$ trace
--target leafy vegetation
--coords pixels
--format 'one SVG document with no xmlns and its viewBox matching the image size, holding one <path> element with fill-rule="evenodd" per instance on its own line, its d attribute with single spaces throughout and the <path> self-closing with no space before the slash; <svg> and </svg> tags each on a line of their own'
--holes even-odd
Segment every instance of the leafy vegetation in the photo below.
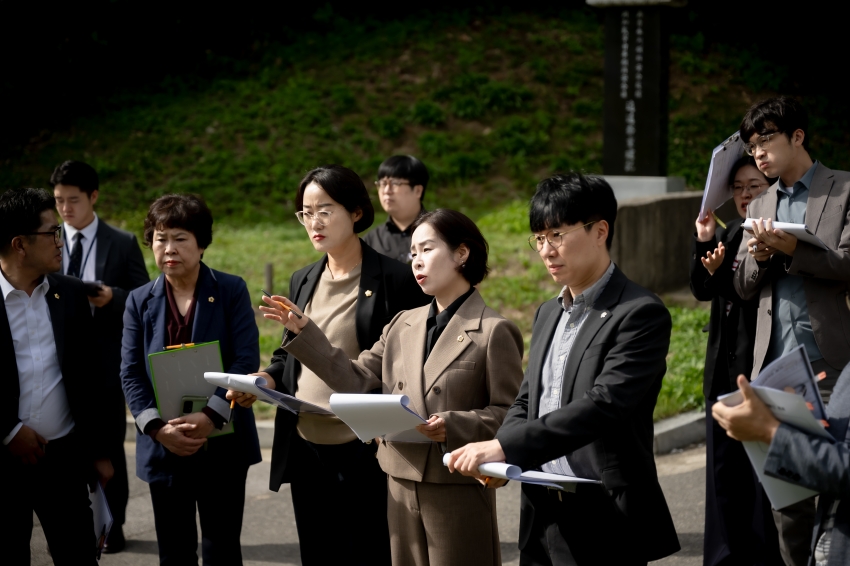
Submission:
<svg viewBox="0 0 850 566">
<path fill-rule="evenodd" d="M 399 152 L 416 154 L 426 162 L 432 175 L 425 206 L 461 209 L 476 220 L 490 243 L 493 272 L 481 289 L 489 304 L 518 323 L 528 342 L 534 308 L 558 291 L 527 244 L 526 203 L 537 180 L 557 170 L 601 171 L 603 99 L 603 28 L 591 11 L 566 8 L 558 18 L 505 10 L 486 17 L 440 12 L 429 18 L 413 18 L 382 24 L 378 33 L 369 24 L 338 27 L 327 33 L 305 32 L 291 45 L 270 47 L 262 66 L 248 77 L 219 78 L 189 89 L 180 76 L 168 78 L 157 92 L 113 97 L 100 113 L 75 118 L 67 129 L 47 133 L 29 144 L 18 158 L 0 163 L 0 187 L 45 185 L 53 166 L 67 158 L 84 159 L 100 171 L 103 191 L 97 208 L 102 217 L 139 233 L 147 204 L 166 192 L 192 192 L 204 195 L 216 218 L 215 238 L 204 259 L 213 267 L 244 276 L 258 305 L 265 262 L 275 265 L 276 291 L 284 291 L 291 272 L 318 258 L 293 216 L 293 196 L 302 174 L 319 163 L 344 163 L 370 182 L 382 158 Z M 698 34 L 671 38 L 669 173 L 685 177 L 690 188 L 701 189 L 711 149 L 736 129 L 743 111 L 756 99 L 776 92 L 786 71 L 757 57 L 706 44 Z M 656 418 L 701 405 L 704 311 L 673 308 L 674 332 L 669 364 Z M 819 155 L 832 166 L 841 167 L 847 162 L 847 134 L 841 132 Z M 279 341 L 279 328 L 260 320 L 264 360 Z"/>
</svg>

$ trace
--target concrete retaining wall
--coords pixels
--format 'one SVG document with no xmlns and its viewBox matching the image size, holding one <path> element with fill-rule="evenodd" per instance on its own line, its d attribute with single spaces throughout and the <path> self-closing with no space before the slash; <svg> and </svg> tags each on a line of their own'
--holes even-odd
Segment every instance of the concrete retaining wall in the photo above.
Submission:
<svg viewBox="0 0 850 566">
<path fill-rule="evenodd" d="M 626 200 L 619 204 L 611 256 L 618 266 L 629 278 L 656 293 L 676 290 L 688 286 L 691 245 L 691 238 L 694 231 L 694 222 L 699 212 L 703 192 L 683 192 Z"/>
</svg>

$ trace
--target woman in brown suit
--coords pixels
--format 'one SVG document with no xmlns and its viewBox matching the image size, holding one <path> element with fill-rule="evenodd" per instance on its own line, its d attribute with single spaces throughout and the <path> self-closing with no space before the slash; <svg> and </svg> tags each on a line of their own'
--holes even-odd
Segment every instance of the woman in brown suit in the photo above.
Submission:
<svg viewBox="0 0 850 566">
<path fill-rule="evenodd" d="M 386 394 L 407 394 L 415 411 L 430 418 L 418 429 L 433 441 L 429 443 L 383 442 L 377 456 L 383 470 L 389 475 L 388 515 L 393 565 L 501 565 L 494 490 L 483 489 L 474 479 L 449 473 L 441 461 L 444 453 L 472 442 L 493 438 L 516 395 L 522 379 L 523 340 L 517 326 L 486 306 L 475 286 L 487 275 L 487 243 L 474 223 L 460 212 L 440 209 L 421 215 L 413 225 L 411 248 L 413 272 L 423 291 L 434 298 L 430 305 L 399 313 L 384 329 L 380 340 L 353 361 L 330 344 L 319 328 L 305 317 L 300 319 L 277 306 L 277 300 L 299 312 L 296 305 L 280 295 L 266 301 L 265 316 L 287 326 L 282 346 L 337 392 L 366 392 L 381 387 Z"/>
</svg>

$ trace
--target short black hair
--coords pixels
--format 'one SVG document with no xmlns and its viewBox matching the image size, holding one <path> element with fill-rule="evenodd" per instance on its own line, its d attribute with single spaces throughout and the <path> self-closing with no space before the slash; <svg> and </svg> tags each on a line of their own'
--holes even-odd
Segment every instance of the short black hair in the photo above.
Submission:
<svg viewBox="0 0 850 566">
<path fill-rule="evenodd" d="M 408 180 L 411 185 L 411 189 L 417 185 L 422 185 L 423 190 L 419 201 L 423 201 L 429 179 L 429 174 L 427 169 L 422 161 L 411 155 L 395 155 L 385 160 L 379 167 L 377 175 L 378 180 L 388 177 Z"/>
<path fill-rule="evenodd" d="M 754 134 L 763 135 L 775 132 L 782 133 L 789 137 L 798 129 L 806 133 L 802 145 L 808 151 L 810 134 L 808 127 L 808 116 L 806 110 L 796 99 L 785 96 L 781 96 L 763 100 L 752 105 L 742 120 L 739 130 L 742 140 L 746 145 Z"/>
<path fill-rule="evenodd" d="M 430 224 L 452 251 L 457 250 L 461 244 L 465 244 L 469 250 L 469 254 L 464 264 L 457 269 L 472 286 L 477 285 L 489 274 L 488 257 L 489 247 L 487 242 L 474 222 L 465 215 L 455 210 L 441 208 L 421 214 L 411 226 L 411 234 L 422 224 Z"/>
<path fill-rule="evenodd" d="M 56 205 L 54 196 L 44 189 L 30 188 L 8 189 L 0 198 L 0 254 L 5 255 L 9 250 L 12 240 L 16 237 L 38 231 L 41 226 L 41 214 L 46 210 L 54 210 Z"/>
<path fill-rule="evenodd" d="M 58 184 L 78 187 L 90 197 L 94 191 L 99 190 L 99 178 L 95 169 L 89 165 L 83 162 L 68 160 L 57 166 L 54 170 L 50 178 L 50 184 L 54 187 Z"/>
<path fill-rule="evenodd" d="M 537 233 L 563 225 L 583 224 L 594 221 L 605 220 L 609 227 L 606 245 L 610 251 L 613 240 L 615 223 L 617 212 L 617 202 L 612 188 L 602 177 L 573 172 L 565 174 L 557 174 L 540 182 L 530 202 L 529 219 L 531 231 Z M 586 230 L 592 229 L 587 225 Z"/>
<path fill-rule="evenodd" d="M 144 242 L 149 248 L 152 244 L 154 231 L 159 228 L 179 228 L 187 230 L 195 236 L 199 248 L 206 249 L 212 242 L 212 231 L 213 219 L 211 211 L 200 196 L 191 194 L 169 194 L 160 197 L 152 203 L 144 222 Z"/>
<path fill-rule="evenodd" d="M 331 164 L 315 168 L 307 173 L 300 183 L 295 202 L 296 213 L 303 209 L 303 196 L 308 185 L 313 182 L 320 186 L 332 199 L 341 205 L 350 213 L 360 210 L 362 214 L 361 218 L 355 222 L 353 229 L 355 233 L 363 232 L 371 226 L 374 220 L 375 212 L 367 190 L 361 178 L 352 170 L 340 165 Z"/>
</svg>

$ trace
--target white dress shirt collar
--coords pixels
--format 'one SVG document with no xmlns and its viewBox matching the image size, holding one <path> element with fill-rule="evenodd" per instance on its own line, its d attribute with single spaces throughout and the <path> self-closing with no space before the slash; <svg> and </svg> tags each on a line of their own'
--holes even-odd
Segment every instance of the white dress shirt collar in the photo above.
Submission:
<svg viewBox="0 0 850 566">
<path fill-rule="evenodd" d="M 94 212 L 94 220 L 88 225 L 81 230 L 79 230 L 67 223 L 63 223 L 63 229 L 66 234 L 66 245 L 73 245 L 73 240 L 77 233 L 81 232 L 83 236 L 89 244 L 93 241 L 96 234 L 99 222 L 98 216 Z"/>
<path fill-rule="evenodd" d="M 5 302 L 8 298 L 9 294 L 17 290 L 7 279 L 0 269 L 0 290 L 2 290 L 2 295 Z M 46 294 L 50 284 L 44 276 L 42 282 L 36 286 L 33 292 L 33 297 L 37 294 L 42 297 Z"/>
</svg>

